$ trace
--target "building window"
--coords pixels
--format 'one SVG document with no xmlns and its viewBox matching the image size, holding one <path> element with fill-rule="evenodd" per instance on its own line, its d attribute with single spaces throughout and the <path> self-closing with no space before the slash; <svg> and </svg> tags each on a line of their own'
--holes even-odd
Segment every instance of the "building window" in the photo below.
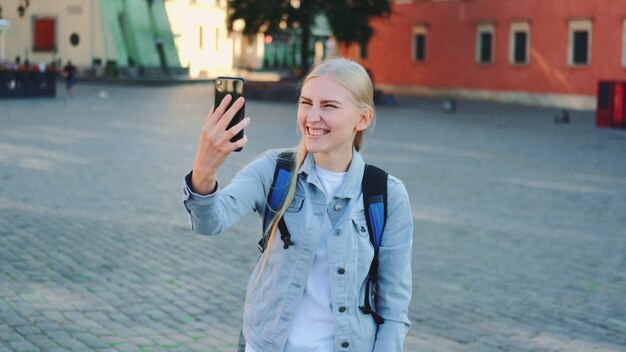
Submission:
<svg viewBox="0 0 626 352">
<path fill-rule="evenodd" d="M 202 50 L 203 48 L 203 34 L 204 28 L 205 27 L 201 26 L 199 28 L 199 49 Z"/>
<path fill-rule="evenodd" d="M 592 24 L 591 20 L 578 20 L 574 21 L 570 21 L 569 26 L 568 64 L 572 66 L 585 66 L 591 64 L 591 50 Z"/>
<path fill-rule="evenodd" d="M 514 65 L 527 65 L 529 61 L 530 33 L 529 24 L 525 22 L 519 22 L 517 23 L 512 23 L 510 29 L 509 49 L 510 63 Z"/>
<path fill-rule="evenodd" d="M 53 52 L 56 48 L 56 22 L 55 18 L 46 18 L 33 18 L 33 51 L 38 52 Z"/>
<path fill-rule="evenodd" d="M 219 28 L 215 28 L 215 51 L 218 52 L 219 50 L 219 43 L 220 39 L 219 32 Z"/>
<path fill-rule="evenodd" d="M 427 34 L 427 30 L 426 26 L 422 25 L 420 26 L 415 26 L 413 29 L 413 60 L 416 62 L 424 62 L 426 59 L 426 48 Z"/>
<path fill-rule="evenodd" d="M 493 62 L 494 42 L 494 24 L 480 24 L 477 28 L 476 51 L 476 57 L 477 63 L 482 64 L 489 64 Z"/>
</svg>

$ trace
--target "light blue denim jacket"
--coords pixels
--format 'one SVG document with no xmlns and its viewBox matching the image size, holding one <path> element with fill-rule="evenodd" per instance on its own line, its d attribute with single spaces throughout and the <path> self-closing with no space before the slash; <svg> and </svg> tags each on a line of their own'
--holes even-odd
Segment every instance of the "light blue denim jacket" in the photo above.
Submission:
<svg viewBox="0 0 626 352">
<path fill-rule="evenodd" d="M 353 157 L 345 178 L 333 200 L 328 200 L 316 175 L 313 156 L 309 153 L 299 171 L 296 194 L 284 217 L 294 245 L 285 250 L 279 236 L 275 241 L 262 275 L 257 282 L 262 260 L 258 262 L 248 283 L 244 313 L 243 333 L 248 344 L 257 351 L 282 351 L 287 339 L 292 318 L 304 290 L 321 236 L 324 212 L 330 216 L 333 230 L 328 242 L 332 307 L 335 326 L 335 351 L 368 351 L 385 352 L 402 351 L 405 336 L 410 326 L 408 314 L 412 286 L 411 263 L 413 225 L 409 199 L 403 183 L 393 176 L 388 177 L 388 213 L 379 253 L 378 284 L 378 302 L 371 300 L 373 309 L 385 319 L 384 324 L 377 326 L 371 315 L 363 314 L 358 307 L 363 305 L 368 272 L 374 251 L 369 239 L 363 207 L 361 185 L 365 164 L 360 154 L 353 150 Z M 278 151 L 269 151 L 239 172 L 229 185 L 208 196 L 197 195 L 189 189 L 190 174 L 186 176 L 184 190 L 184 204 L 190 215 L 193 230 L 199 234 L 215 235 L 224 231 L 241 218 L 253 212 L 263 215 L 267 207 L 266 200 L 272 181 L 278 155 Z M 251 245 L 256 245 L 256 241 L 251 240 Z M 260 228 L 256 233 L 260 237 Z"/>
</svg>

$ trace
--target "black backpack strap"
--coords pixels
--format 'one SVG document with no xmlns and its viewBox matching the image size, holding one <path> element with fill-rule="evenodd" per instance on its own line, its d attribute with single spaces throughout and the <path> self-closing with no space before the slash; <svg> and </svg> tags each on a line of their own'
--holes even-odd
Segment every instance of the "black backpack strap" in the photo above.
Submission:
<svg viewBox="0 0 626 352">
<path fill-rule="evenodd" d="M 279 154 L 277 159 L 277 163 L 274 174 L 273 179 L 267 198 L 267 205 L 265 214 L 263 220 L 263 235 L 258 243 L 258 247 L 261 252 L 264 252 L 267 243 L 266 233 L 269 225 L 275 214 L 281 207 L 285 199 L 291 178 L 293 174 L 295 155 L 294 151 L 286 151 Z M 291 236 L 283 219 L 281 219 L 278 224 L 281 235 L 281 240 L 283 240 L 285 249 L 294 244 L 291 240 Z"/>
<path fill-rule="evenodd" d="M 374 296 L 376 296 L 376 289 L 378 266 L 378 254 L 387 216 L 387 186 L 388 174 L 383 170 L 372 165 L 366 165 L 362 181 L 363 203 L 364 209 L 370 240 L 374 248 L 374 256 L 370 266 L 364 302 L 364 305 L 359 307 L 364 314 L 371 314 L 378 325 L 384 323 L 384 319 L 374 311 L 372 310 L 370 302 L 370 290 L 374 291 Z"/>
</svg>

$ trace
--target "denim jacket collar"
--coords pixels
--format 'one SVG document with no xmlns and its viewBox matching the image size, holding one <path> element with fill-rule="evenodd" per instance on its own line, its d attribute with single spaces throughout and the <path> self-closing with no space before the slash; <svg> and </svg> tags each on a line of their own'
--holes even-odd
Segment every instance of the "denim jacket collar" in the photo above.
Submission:
<svg viewBox="0 0 626 352">
<path fill-rule="evenodd" d="M 365 165 L 364 161 L 360 154 L 353 147 L 352 154 L 352 159 L 343 182 L 342 183 L 337 190 L 335 197 L 340 198 L 353 198 L 359 195 L 361 191 L 361 186 Z M 312 183 L 319 186 L 318 180 L 315 171 L 315 161 L 312 153 L 308 153 L 303 163 L 298 172 L 298 175 L 306 175 L 307 182 Z"/>
</svg>

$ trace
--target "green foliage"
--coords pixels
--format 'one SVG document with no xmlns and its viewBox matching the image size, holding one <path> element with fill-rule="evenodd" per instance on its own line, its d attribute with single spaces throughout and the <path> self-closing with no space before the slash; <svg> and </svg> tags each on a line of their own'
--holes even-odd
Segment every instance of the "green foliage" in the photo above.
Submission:
<svg viewBox="0 0 626 352">
<path fill-rule="evenodd" d="M 386 0 L 357 0 L 351 1 L 347 0 L 339 1 L 327 0 L 325 4 L 324 14 L 326 15 L 335 37 L 339 42 L 366 44 L 370 39 L 373 34 L 373 29 L 368 22 L 372 18 L 387 16 L 391 10 L 391 2 Z"/>
<path fill-rule="evenodd" d="M 259 32 L 270 33 L 282 32 L 281 21 L 289 28 L 298 28 L 306 24 L 311 24 L 317 14 L 324 14 L 327 18 L 334 34 L 338 41 L 349 43 L 356 42 L 360 43 L 367 42 L 373 34 L 373 30 L 369 24 L 370 18 L 387 16 L 391 10 L 391 1 L 387 0 L 301 0 L 297 8 L 291 4 L 299 1 L 285 0 L 228 0 L 228 27 L 231 31 L 233 22 L 238 19 L 243 19 L 246 24 L 244 34 L 255 34 Z"/>
<path fill-rule="evenodd" d="M 286 29 L 300 29 L 301 42 L 306 45 L 301 46 L 301 61 L 304 68 L 308 66 L 308 44 L 310 37 L 310 27 L 314 22 L 315 16 L 319 14 L 325 15 L 336 39 L 341 42 L 348 43 L 358 43 L 365 46 L 373 34 L 373 30 L 369 23 L 370 18 L 387 16 L 391 10 L 391 0 L 385 0 L 256 0 L 228 0 L 228 14 L 227 27 L 232 30 L 234 21 L 241 19 L 245 21 L 245 27 L 243 31 L 245 34 L 266 33 L 279 33 Z"/>
</svg>

